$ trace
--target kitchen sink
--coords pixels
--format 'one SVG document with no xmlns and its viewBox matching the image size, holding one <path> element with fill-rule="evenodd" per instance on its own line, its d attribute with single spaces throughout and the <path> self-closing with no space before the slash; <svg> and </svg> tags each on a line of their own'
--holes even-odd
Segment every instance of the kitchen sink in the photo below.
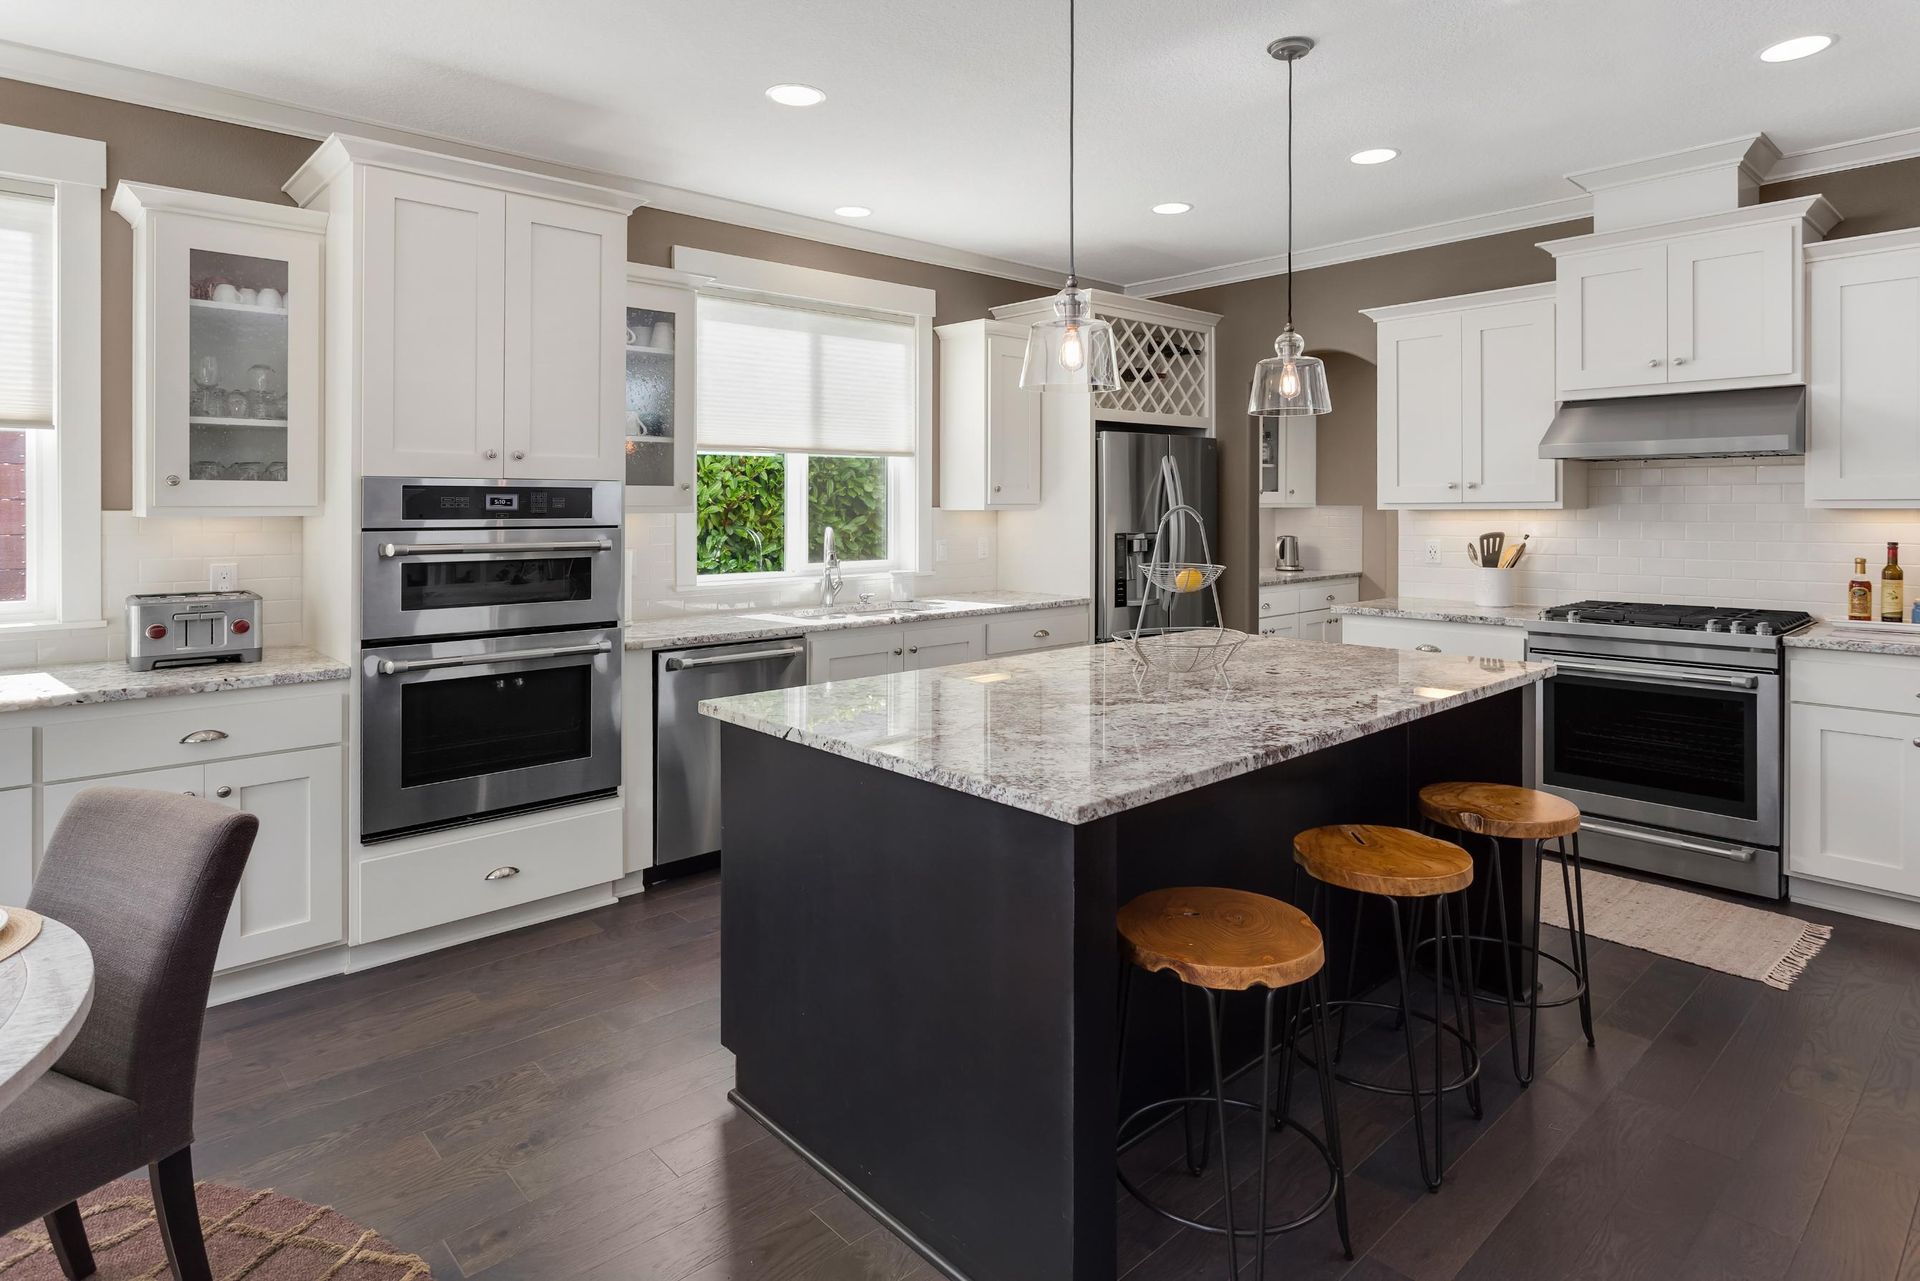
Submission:
<svg viewBox="0 0 1920 1281">
<path fill-rule="evenodd" d="M 800 619 L 827 619 L 886 614 L 914 614 L 936 611 L 949 607 L 947 602 L 916 601 L 912 602 L 878 602 L 868 605 L 855 604 L 826 606 L 780 611 L 783 616 Z"/>
</svg>

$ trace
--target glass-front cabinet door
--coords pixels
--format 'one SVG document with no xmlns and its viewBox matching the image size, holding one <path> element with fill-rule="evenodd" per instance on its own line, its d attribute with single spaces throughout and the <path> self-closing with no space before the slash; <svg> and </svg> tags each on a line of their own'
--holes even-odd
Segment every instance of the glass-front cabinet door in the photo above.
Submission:
<svg viewBox="0 0 1920 1281">
<path fill-rule="evenodd" d="M 694 375 L 696 354 L 693 277 L 629 263 L 625 319 L 625 461 L 626 505 L 630 510 L 687 512 L 694 509 Z"/>
<path fill-rule="evenodd" d="M 318 510 L 321 494 L 321 260 L 325 215 L 310 211 L 122 183 L 113 206 L 136 227 L 135 353 L 136 509 L 231 514 L 296 514 Z"/>
</svg>

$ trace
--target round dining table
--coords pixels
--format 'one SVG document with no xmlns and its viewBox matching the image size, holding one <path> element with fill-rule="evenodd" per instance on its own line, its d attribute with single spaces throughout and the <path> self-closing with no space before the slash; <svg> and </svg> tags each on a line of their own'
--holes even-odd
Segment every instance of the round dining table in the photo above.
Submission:
<svg viewBox="0 0 1920 1281">
<path fill-rule="evenodd" d="M 0 1113 L 57 1061 L 79 1032 L 91 1007 L 94 991 L 94 965 L 90 949 L 77 933 L 54 919 L 43 918 L 39 934 L 27 945 L 0 962 Z"/>
</svg>

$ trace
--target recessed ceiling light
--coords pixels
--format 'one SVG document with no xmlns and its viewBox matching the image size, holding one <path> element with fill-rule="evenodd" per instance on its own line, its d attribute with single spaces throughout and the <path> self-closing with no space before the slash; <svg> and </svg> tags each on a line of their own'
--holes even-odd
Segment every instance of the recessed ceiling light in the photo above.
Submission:
<svg viewBox="0 0 1920 1281">
<path fill-rule="evenodd" d="M 1819 53 L 1833 44 L 1833 37 L 1822 34 L 1797 37 L 1776 43 L 1761 51 L 1759 56 L 1762 61 L 1773 63 L 1793 61 Z"/>
<path fill-rule="evenodd" d="M 809 85 L 794 83 L 784 83 L 771 86 L 765 91 L 768 98 L 781 105 L 796 107 L 805 107 L 815 105 L 825 100 L 826 95 L 822 90 Z"/>
<path fill-rule="evenodd" d="M 1395 159 L 1399 154 L 1397 150 L 1392 148 L 1371 148 L 1354 153 L 1349 158 L 1351 163 L 1359 165 L 1379 165 Z"/>
<path fill-rule="evenodd" d="M 1193 207 L 1191 203 L 1180 201 L 1174 201 L 1157 204 L 1152 207 L 1151 211 L 1157 214 L 1166 215 L 1174 215 L 1183 214 L 1190 211 Z"/>
<path fill-rule="evenodd" d="M 844 218 L 864 218 L 870 216 L 872 212 L 871 208 L 855 205 L 846 205 L 838 207 L 834 210 L 835 214 Z"/>
</svg>

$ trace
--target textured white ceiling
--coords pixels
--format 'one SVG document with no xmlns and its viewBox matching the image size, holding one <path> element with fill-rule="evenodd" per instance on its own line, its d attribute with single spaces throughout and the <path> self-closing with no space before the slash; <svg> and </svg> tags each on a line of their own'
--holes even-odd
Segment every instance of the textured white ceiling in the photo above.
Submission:
<svg viewBox="0 0 1920 1281">
<path fill-rule="evenodd" d="M 1282 248 L 1284 69 L 1263 52 L 1272 37 L 1306 33 L 1321 45 L 1298 69 L 1298 243 L 1303 249 L 1576 195 L 1560 175 L 1762 130 L 1788 152 L 1919 126 L 1920 4 L 1912 0 L 1302 0 L 1282 6 L 1233 0 L 1081 0 L 1080 269 L 1086 276 L 1125 283 L 1268 256 Z M 1048 268 L 1065 266 L 1065 0 L 299 0 L 8 0 L 4 36 L 12 41 L 191 80 L 326 112 L 828 219 L 836 205 L 870 205 L 863 227 Z M 1834 48 L 1806 61 L 1768 66 L 1754 55 L 1774 40 L 1811 31 L 1835 34 Z M 814 83 L 830 95 L 822 107 L 776 108 L 761 92 L 780 80 Z M 1385 166 L 1353 167 L 1344 157 L 1369 146 L 1396 146 L 1402 158 Z M 1192 201 L 1194 212 L 1173 218 L 1148 212 L 1161 200 Z"/>
</svg>

